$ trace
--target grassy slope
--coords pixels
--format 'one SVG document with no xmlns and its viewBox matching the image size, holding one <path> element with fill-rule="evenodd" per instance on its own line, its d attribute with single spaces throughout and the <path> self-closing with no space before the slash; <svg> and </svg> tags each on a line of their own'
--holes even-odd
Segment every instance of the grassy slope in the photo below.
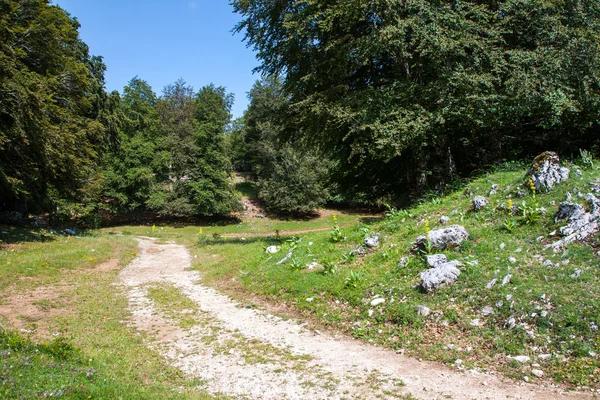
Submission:
<svg viewBox="0 0 600 400">
<path fill-rule="evenodd" d="M 199 382 L 189 381 L 179 371 L 168 367 L 162 358 L 147 348 L 142 336 L 122 322 L 128 319 L 127 301 L 120 289 L 113 285 L 117 278 L 117 270 L 101 271 L 90 269 L 114 257 L 118 257 L 123 266 L 136 256 L 137 244 L 132 238 L 104 234 L 79 237 L 69 237 L 2 227 L 4 245 L 0 263 L 3 267 L 3 274 L 0 280 L 0 295 L 4 298 L 23 293 L 32 288 L 60 282 L 65 291 L 61 296 L 65 301 L 51 307 L 65 307 L 64 314 L 52 321 L 56 338 L 47 342 L 35 337 L 26 338 L 6 330 L 11 328 L 0 317 L 0 398 L 41 398 L 56 396 L 74 399 L 187 399 L 210 398 L 206 395 L 193 389 Z"/>
<path fill-rule="evenodd" d="M 523 182 L 524 170 L 493 173 L 471 182 L 467 187 L 477 195 L 486 195 L 493 183 L 500 185 L 502 191 L 490 198 L 491 203 L 483 212 L 469 212 L 471 198 L 460 191 L 446 197 L 434 198 L 409 210 L 394 213 L 382 222 L 341 229 L 347 240 L 334 244 L 328 231 L 302 235 L 300 243 L 287 242 L 281 238 L 255 238 L 244 241 L 181 236 L 181 240 L 195 250 L 197 267 L 208 281 L 223 288 L 265 296 L 273 302 L 283 301 L 323 324 L 361 338 L 421 357 L 453 364 L 459 358 L 465 368 L 498 369 L 510 377 L 535 379 L 530 369 L 543 369 L 546 378 L 578 386 L 599 386 L 600 338 L 592 326 L 600 324 L 598 291 L 600 287 L 599 260 L 588 244 L 571 244 L 566 252 L 557 254 L 543 248 L 549 241 L 547 234 L 556 229 L 552 216 L 559 202 L 564 200 L 565 192 L 577 188 L 584 193 L 590 192 L 589 181 L 600 176 L 598 170 L 585 170 L 582 178 L 575 176 L 546 194 L 537 195 L 538 206 L 548 208 L 548 214 L 528 223 L 521 213 L 510 218 L 506 211 L 495 211 L 496 207 L 507 203 L 506 196 L 517 191 L 519 184 Z M 458 259 L 465 264 L 457 284 L 428 295 L 418 290 L 419 273 L 427 269 L 423 256 L 410 254 L 410 247 L 416 237 L 425 233 L 425 220 L 435 229 L 440 215 L 448 215 L 452 222 L 464 225 L 471 234 L 470 240 L 458 251 L 445 251 L 449 259 Z M 369 232 L 380 232 L 385 237 L 381 249 L 364 257 L 352 257 L 348 254 Z M 486 284 L 495 278 L 500 282 L 508 273 L 513 276 L 509 284 L 486 289 Z M 508 360 L 508 356 L 527 355 L 539 366 Z M 274 256 L 265 254 L 264 248 L 272 244 L 283 245 L 283 250 Z M 294 258 L 282 265 L 274 265 L 295 244 Z M 327 266 L 329 271 L 310 271 L 305 267 L 314 261 Z M 533 205 L 531 194 L 521 199 L 514 198 L 514 206 Z M 425 305 L 433 311 L 426 317 L 418 316 L 418 305 Z M 504 323 L 513 316 L 518 324 L 514 329 L 506 329 Z M 495 308 L 492 315 L 483 318 L 481 311 L 486 305 Z M 369 304 L 378 295 L 387 301 L 374 308 Z M 510 233 L 503 226 L 508 219 L 513 219 L 515 226 Z M 549 260 L 560 266 L 544 267 L 543 260 Z M 400 257 L 408 257 L 407 266 L 399 266 Z M 470 325 L 473 319 L 480 319 L 482 325 L 477 327 Z M 549 361 L 536 358 L 541 354 L 551 354 Z M 582 271 L 580 278 L 570 277 L 578 269 Z M 540 235 L 546 235 L 542 242 L 535 241 Z"/>
</svg>

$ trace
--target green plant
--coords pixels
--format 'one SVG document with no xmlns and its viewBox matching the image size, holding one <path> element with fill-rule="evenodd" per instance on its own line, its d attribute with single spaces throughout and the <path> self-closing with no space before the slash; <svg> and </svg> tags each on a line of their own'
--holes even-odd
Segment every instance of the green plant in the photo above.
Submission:
<svg viewBox="0 0 600 400">
<path fill-rule="evenodd" d="M 505 222 L 504 222 L 502 226 L 508 233 L 512 233 L 513 229 L 516 227 L 516 223 L 514 219 L 511 218 L 507 218 Z"/>
<path fill-rule="evenodd" d="M 359 284 L 363 280 L 363 276 L 360 272 L 351 270 L 345 280 L 345 287 L 358 288 Z"/>
<path fill-rule="evenodd" d="M 333 275 L 337 272 L 335 264 L 330 262 L 327 262 L 323 264 L 323 270 L 320 272 L 324 275 Z"/>
<path fill-rule="evenodd" d="M 331 231 L 330 236 L 330 241 L 334 243 L 336 243 L 341 242 L 345 240 L 345 237 L 342 232 L 340 228 L 336 224 Z"/>
<path fill-rule="evenodd" d="M 584 168 L 593 168 L 594 166 L 593 158 L 592 153 L 588 151 L 583 149 L 579 149 L 581 164 Z"/>
<path fill-rule="evenodd" d="M 295 257 L 291 259 L 291 269 L 294 270 L 298 271 L 304 269 L 304 265 Z"/>
</svg>

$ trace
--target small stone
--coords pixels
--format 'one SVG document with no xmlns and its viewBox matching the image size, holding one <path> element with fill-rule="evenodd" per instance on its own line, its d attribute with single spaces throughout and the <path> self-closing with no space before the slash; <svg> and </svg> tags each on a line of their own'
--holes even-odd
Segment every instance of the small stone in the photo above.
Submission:
<svg viewBox="0 0 600 400">
<path fill-rule="evenodd" d="M 509 274 L 507 275 L 503 278 L 502 283 L 501 285 L 504 286 L 509 283 L 510 283 L 510 282 L 512 278 L 512 274 Z"/>
<path fill-rule="evenodd" d="M 476 196 L 472 201 L 472 207 L 474 211 L 479 211 L 481 210 L 489 204 L 489 202 L 485 197 L 481 196 Z"/>
<path fill-rule="evenodd" d="M 544 236 L 540 236 L 536 238 L 536 242 L 538 242 L 538 243 L 542 241 L 544 238 Z"/>
<path fill-rule="evenodd" d="M 486 286 L 487 289 L 489 289 L 495 286 L 497 282 L 497 279 L 492 279 Z"/>
<path fill-rule="evenodd" d="M 495 184 L 493 184 L 488 193 L 488 197 L 491 197 L 497 194 L 499 189 L 499 185 Z"/>
<path fill-rule="evenodd" d="M 503 301 L 499 301 L 494 305 L 498 308 L 502 308 L 502 307 L 504 303 Z"/>
<path fill-rule="evenodd" d="M 482 310 L 482 314 L 485 318 L 486 317 L 494 313 L 494 311 L 492 307 L 490 306 L 485 306 Z"/>
<path fill-rule="evenodd" d="M 470 321 L 470 325 L 474 327 L 479 327 L 480 325 L 480 319 L 474 319 Z"/>
<path fill-rule="evenodd" d="M 583 172 L 579 169 L 576 170 L 576 174 L 579 178 L 580 177 L 583 175 Z"/>
<path fill-rule="evenodd" d="M 519 362 L 520 363 L 525 363 L 530 361 L 531 360 L 529 356 L 520 355 L 522 356 L 518 356 L 510 357 L 513 359 Z"/>
<path fill-rule="evenodd" d="M 314 301 L 314 298 L 310 297 L 312 298 L 307 298 L 306 301 L 309 302 L 309 303 Z"/>
<path fill-rule="evenodd" d="M 427 307 L 423 305 L 418 305 L 418 315 L 424 317 L 426 317 L 430 315 L 431 310 Z"/>
<path fill-rule="evenodd" d="M 450 218 L 446 216 L 443 216 L 439 219 L 438 223 L 441 225 L 447 225 L 449 223 L 450 219 Z"/>
<path fill-rule="evenodd" d="M 368 312 L 368 316 L 371 317 L 373 315 L 374 311 L 375 310 L 369 309 Z"/>
<path fill-rule="evenodd" d="M 399 262 L 398 264 L 398 268 L 405 268 L 409 261 L 407 257 L 402 257 Z"/>
<path fill-rule="evenodd" d="M 368 247 L 369 248 L 374 248 L 379 247 L 380 243 L 380 238 L 379 234 L 375 233 L 370 235 L 364 239 L 364 245 Z"/>
<path fill-rule="evenodd" d="M 509 257 L 508 260 L 509 262 L 513 264 L 517 262 L 517 259 L 513 257 Z"/>
<path fill-rule="evenodd" d="M 516 321 L 514 317 L 511 317 L 505 322 L 504 327 L 507 329 L 511 329 L 515 327 L 516 325 Z"/>
<path fill-rule="evenodd" d="M 385 303 L 385 299 L 381 298 L 375 298 L 377 299 L 373 299 L 370 304 L 374 307 L 382 304 Z"/>
<path fill-rule="evenodd" d="M 529 377 L 528 376 L 524 376 L 523 380 L 525 381 L 523 382 L 529 382 Z"/>
<path fill-rule="evenodd" d="M 541 370 L 537 369 L 533 369 L 532 371 L 531 369 L 531 373 L 535 376 L 539 378 L 543 377 L 544 376 L 544 372 Z"/>
<path fill-rule="evenodd" d="M 548 316 L 548 312 L 545 310 L 544 310 L 540 312 L 540 316 L 543 318 L 547 317 Z"/>
<path fill-rule="evenodd" d="M 501 243 L 499 246 L 500 249 L 502 250 L 506 247 L 505 243 Z"/>
<path fill-rule="evenodd" d="M 266 253 L 270 254 L 274 254 L 279 252 L 282 249 L 278 246 L 270 246 L 266 248 Z"/>
<path fill-rule="evenodd" d="M 538 359 L 543 360 L 547 360 L 551 358 L 551 355 L 549 354 L 541 354 L 537 356 Z"/>
<path fill-rule="evenodd" d="M 550 260 L 545 260 L 543 264 L 545 266 L 549 268 L 550 268 L 554 266 L 554 263 Z"/>
<path fill-rule="evenodd" d="M 576 279 L 580 277 L 582 273 L 583 272 L 579 269 L 576 269 L 574 273 L 571 275 L 569 276 L 573 279 Z"/>
<path fill-rule="evenodd" d="M 460 359 L 456 359 L 455 363 L 454 364 L 458 366 L 458 365 L 462 365 L 463 361 Z"/>
</svg>

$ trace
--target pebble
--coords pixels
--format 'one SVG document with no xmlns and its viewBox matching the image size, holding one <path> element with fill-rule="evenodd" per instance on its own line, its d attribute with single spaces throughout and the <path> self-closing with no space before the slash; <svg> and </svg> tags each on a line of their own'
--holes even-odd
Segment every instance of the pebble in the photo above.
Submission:
<svg viewBox="0 0 600 400">
<path fill-rule="evenodd" d="M 371 304 L 370 302 L 371 306 L 377 306 L 382 304 L 385 303 L 385 299 L 381 298 L 377 298 L 373 300 L 372 299 Z"/>
<path fill-rule="evenodd" d="M 522 356 L 518 356 L 510 357 L 513 359 L 519 362 L 519 363 L 523 363 L 528 362 L 531 360 L 529 356 L 520 355 Z"/>
<path fill-rule="evenodd" d="M 421 316 L 426 317 L 429 315 L 430 315 L 431 310 L 427 307 L 423 305 L 418 305 L 418 315 Z"/>
<path fill-rule="evenodd" d="M 497 279 L 494 279 L 490 281 L 486 286 L 487 289 L 489 289 L 496 285 L 497 281 Z"/>
<path fill-rule="evenodd" d="M 512 275 L 510 274 L 509 274 L 504 277 L 502 282 L 502 286 L 504 286 L 509 283 L 510 283 L 511 279 L 512 279 Z M 508 297 L 507 300 L 509 300 Z"/>
<path fill-rule="evenodd" d="M 506 247 L 505 243 L 501 243 L 499 246 L 500 249 L 502 250 Z"/>
<path fill-rule="evenodd" d="M 508 261 L 513 264 L 517 262 L 516 258 L 512 257 L 510 257 L 509 256 Z"/>
<path fill-rule="evenodd" d="M 485 306 L 482 310 L 482 314 L 485 318 L 486 317 L 494 313 L 494 311 L 492 307 L 490 306 Z"/>
<path fill-rule="evenodd" d="M 534 375 L 539 378 L 543 377 L 544 376 L 544 372 L 542 370 L 536 369 L 534 369 L 530 372 Z"/>
</svg>

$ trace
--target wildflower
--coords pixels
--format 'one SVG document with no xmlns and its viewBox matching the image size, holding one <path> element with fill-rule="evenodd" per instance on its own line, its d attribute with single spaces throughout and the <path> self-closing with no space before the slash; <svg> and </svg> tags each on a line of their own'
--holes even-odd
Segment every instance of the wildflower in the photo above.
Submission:
<svg viewBox="0 0 600 400">
<path fill-rule="evenodd" d="M 427 218 L 425 221 L 425 232 L 428 239 L 429 239 L 430 228 L 429 221 Z"/>
<path fill-rule="evenodd" d="M 201 227 L 199 230 L 199 234 L 202 235 L 203 231 Z"/>
<path fill-rule="evenodd" d="M 532 179 L 531 178 L 527 181 L 529 182 L 529 186 L 534 196 L 535 196 L 535 194 L 536 190 L 535 185 Z"/>
<path fill-rule="evenodd" d="M 153 224 L 152 227 L 152 232 L 154 232 L 156 228 L 155 224 Z"/>
</svg>

